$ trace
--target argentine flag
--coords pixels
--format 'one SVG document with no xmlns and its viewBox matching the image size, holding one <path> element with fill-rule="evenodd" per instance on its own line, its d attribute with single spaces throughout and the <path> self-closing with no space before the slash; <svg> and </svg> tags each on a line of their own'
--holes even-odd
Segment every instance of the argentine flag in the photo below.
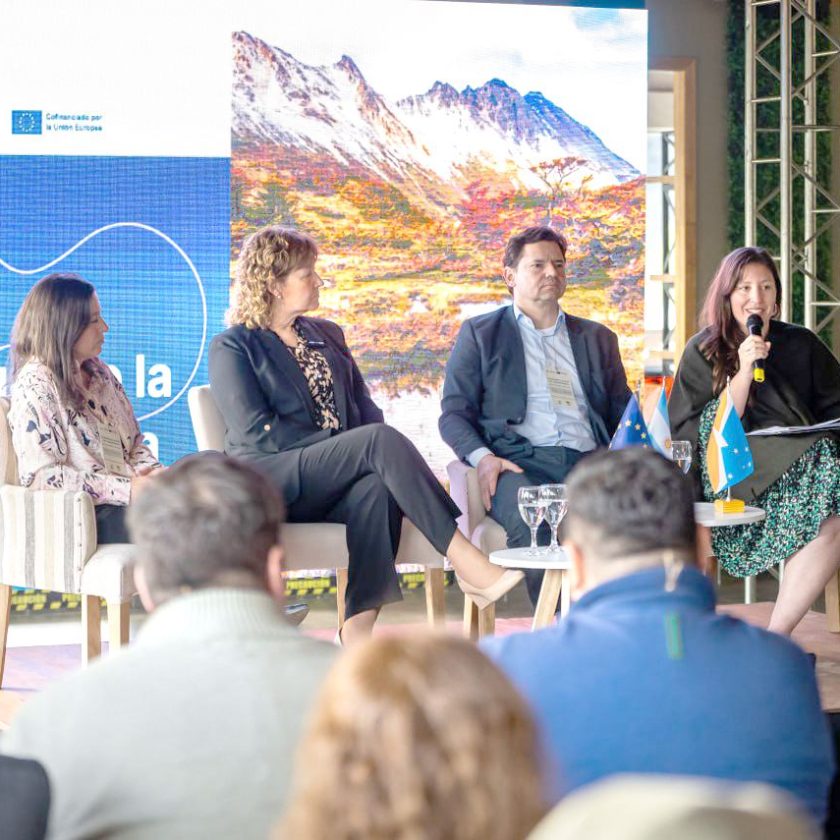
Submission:
<svg viewBox="0 0 840 840">
<path fill-rule="evenodd" d="M 663 385 L 652 416 L 648 424 L 648 431 L 654 449 L 668 459 L 672 461 L 672 453 L 670 425 L 665 388 Z"/>
<path fill-rule="evenodd" d="M 726 489 L 740 482 L 754 471 L 752 455 L 742 424 L 733 403 L 728 382 L 726 389 L 722 392 L 708 443 L 706 456 L 708 472 L 712 488 L 716 493 Z"/>
<path fill-rule="evenodd" d="M 648 431 L 637 399 L 634 393 L 629 401 L 610 444 L 610 449 L 615 450 L 635 446 L 651 447 Z"/>
</svg>

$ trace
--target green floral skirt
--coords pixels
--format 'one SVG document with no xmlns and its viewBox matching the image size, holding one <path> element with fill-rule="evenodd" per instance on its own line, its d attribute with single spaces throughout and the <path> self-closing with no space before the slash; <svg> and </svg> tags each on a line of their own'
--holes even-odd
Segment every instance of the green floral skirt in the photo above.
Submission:
<svg viewBox="0 0 840 840">
<path fill-rule="evenodd" d="M 744 577 L 757 574 L 788 558 L 816 537 L 823 521 L 833 515 L 840 514 L 840 443 L 829 438 L 819 440 L 792 464 L 779 479 L 772 484 L 751 503 L 764 509 L 767 517 L 762 522 L 751 525 L 712 528 L 712 547 L 721 565 L 731 576 Z M 706 467 L 706 448 L 718 404 L 716 399 L 708 404 L 702 414 L 699 429 L 699 457 L 702 469 L 704 499 L 725 498 L 726 491 L 714 495 Z"/>
</svg>

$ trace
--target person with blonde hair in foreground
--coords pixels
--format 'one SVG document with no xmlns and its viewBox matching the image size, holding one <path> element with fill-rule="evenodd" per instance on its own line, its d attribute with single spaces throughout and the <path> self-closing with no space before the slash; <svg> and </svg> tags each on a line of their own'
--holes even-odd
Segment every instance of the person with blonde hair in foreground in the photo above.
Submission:
<svg viewBox="0 0 840 840">
<path fill-rule="evenodd" d="M 525 703 L 501 671 L 468 641 L 433 633 L 406 639 L 376 638 L 345 653 L 331 669 L 319 695 L 295 765 L 295 782 L 288 809 L 274 837 L 331 840 L 522 840 L 545 812 L 536 730 Z"/>
</svg>

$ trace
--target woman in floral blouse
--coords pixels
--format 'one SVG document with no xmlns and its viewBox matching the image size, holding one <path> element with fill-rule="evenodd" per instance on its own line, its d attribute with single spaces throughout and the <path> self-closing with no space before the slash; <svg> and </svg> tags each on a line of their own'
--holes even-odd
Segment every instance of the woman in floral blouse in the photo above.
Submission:
<svg viewBox="0 0 840 840">
<path fill-rule="evenodd" d="M 107 329 L 93 285 L 75 274 L 51 274 L 38 281 L 30 290 L 18 314 L 12 334 L 12 388 L 9 418 L 21 485 L 35 489 L 83 490 L 90 494 L 95 506 L 99 543 L 129 542 L 125 521 L 126 508 L 151 471 L 162 466 L 144 443 L 135 415 L 121 384 L 99 358 Z"/>
</svg>

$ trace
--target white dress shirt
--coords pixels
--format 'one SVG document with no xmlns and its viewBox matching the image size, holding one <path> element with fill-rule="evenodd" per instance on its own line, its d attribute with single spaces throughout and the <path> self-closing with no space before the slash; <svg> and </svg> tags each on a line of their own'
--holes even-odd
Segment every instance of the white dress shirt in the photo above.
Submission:
<svg viewBox="0 0 840 840">
<path fill-rule="evenodd" d="M 555 324 L 550 328 L 537 329 L 532 320 L 514 304 L 513 309 L 523 345 L 527 385 L 527 403 L 524 423 L 511 425 L 511 429 L 526 438 L 535 446 L 562 446 L 582 452 L 591 451 L 597 447 L 588 418 L 588 404 L 580 380 L 573 354 L 564 313 L 560 308 Z M 575 406 L 560 405 L 552 400 L 546 371 L 566 372 L 570 377 Z M 469 454 L 467 459 L 474 467 L 487 454 L 492 454 L 489 448 L 481 447 Z"/>
</svg>

